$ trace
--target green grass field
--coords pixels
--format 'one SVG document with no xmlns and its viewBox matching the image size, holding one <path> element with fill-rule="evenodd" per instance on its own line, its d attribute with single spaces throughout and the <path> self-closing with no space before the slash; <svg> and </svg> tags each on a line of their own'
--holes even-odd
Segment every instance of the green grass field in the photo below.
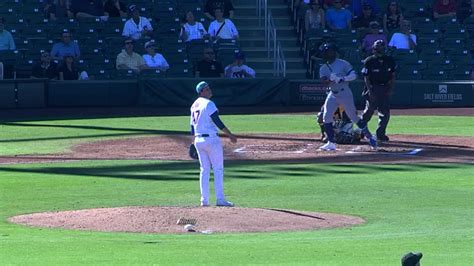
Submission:
<svg viewBox="0 0 474 266">
<path fill-rule="evenodd" d="M 421 265 L 474 265 L 474 195 L 473 164 L 309 164 L 305 163 L 281 164 L 230 162 L 226 164 L 226 193 L 231 201 L 242 207 L 266 207 L 351 214 L 363 217 L 368 222 L 356 227 L 304 232 L 193 235 L 174 235 L 90 232 L 26 227 L 7 223 L 7 218 L 14 215 L 35 212 L 123 206 L 184 206 L 197 205 L 199 198 L 197 162 L 155 161 L 132 161 L 91 161 L 13 165 L 0 165 L 0 264 L 44 265 L 105 264 L 221 264 L 391 265 L 400 265 L 400 256 L 409 251 L 421 251 L 424 255 Z M 72 144 L 100 139 L 128 137 L 166 133 L 182 133 L 188 130 L 188 117 L 143 117 L 131 118 L 57 120 L 0 124 L 0 155 L 30 154 L 66 151 Z M 249 115 L 244 116 L 223 116 L 223 120 L 236 134 L 255 133 L 317 133 L 313 115 Z M 458 136 L 474 137 L 474 117 L 434 117 L 394 116 L 390 125 L 389 133 Z"/>
</svg>

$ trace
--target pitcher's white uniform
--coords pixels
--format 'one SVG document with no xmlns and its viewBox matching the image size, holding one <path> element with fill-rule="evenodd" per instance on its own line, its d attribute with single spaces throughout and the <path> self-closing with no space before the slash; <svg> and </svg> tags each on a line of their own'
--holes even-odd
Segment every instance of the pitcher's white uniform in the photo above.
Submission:
<svg viewBox="0 0 474 266">
<path fill-rule="evenodd" d="M 210 100 L 200 96 L 193 104 L 191 107 L 191 117 L 190 122 L 194 129 L 194 133 L 195 137 L 194 142 L 199 157 L 200 165 L 200 179 L 201 201 L 201 205 L 208 205 L 209 201 L 209 182 L 211 166 L 212 166 L 214 173 L 214 182 L 217 202 L 225 200 L 223 184 L 224 167 L 223 162 L 223 150 L 221 140 L 218 135 L 218 129 L 211 118 L 211 115 L 218 110 L 215 104 Z"/>
</svg>

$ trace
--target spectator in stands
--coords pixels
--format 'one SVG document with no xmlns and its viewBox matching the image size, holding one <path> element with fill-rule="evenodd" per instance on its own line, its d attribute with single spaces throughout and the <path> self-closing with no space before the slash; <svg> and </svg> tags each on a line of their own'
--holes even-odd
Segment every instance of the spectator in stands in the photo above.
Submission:
<svg viewBox="0 0 474 266">
<path fill-rule="evenodd" d="M 245 55 L 241 52 L 240 52 L 235 55 L 235 61 L 227 66 L 226 65 L 225 72 L 225 77 L 230 78 L 255 78 L 256 74 L 254 70 L 247 65 L 245 63 Z"/>
<path fill-rule="evenodd" d="M 5 29 L 6 20 L 2 17 L 0 17 L 0 51 L 5 50 L 16 50 L 16 48 L 14 40 L 11 33 Z"/>
<path fill-rule="evenodd" d="M 434 19 L 445 18 L 452 18 L 456 17 L 456 4 L 455 0 L 438 0 L 434 3 L 433 8 L 433 15 Z"/>
<path fill-rule="evenodd" d="M 132 70 L 137 73 L 139 73 L 142 69 L 146 68 L 145 62 L 142 56 L 141 57 L 138 53 L 134 52 L 134 40 L 131 38 L 126 38 L 124 41 L 124 50 L 119 54 L 118 55 L 116 61 L 116 68 L 119 70 Z"/>
<path fill-rule="evenodd" d="M 338 30 L 351 29 L 351 23 L 352 15 L 350 11 L 342 7 L 342 0 L 334 0 L 333 4 L 334 3 L 333 7 L 326 11 L 326 24 L 330 29 L 334 30 Z"/>
<path fill-rule="evenodd" d="M 114 17 L 127 17 L 127 10 L 126 5 L 123 1 L 117 0 L 107 0 L 104 5 L 104 12 L 105 16 Z"/>
<path fill-rule="evenodd" d="M 385 45 L 386 42 L 387 44 L 387 39 L 386 35 L 382 32 L 381 33 L 380 24 L 376 21 L 372 21 L 370 24 L 370 28 L 371 32 L 364 37 L 361 44 L 362 48 L 362 49 L 366 54 L 368 56 L 372 54 L 372 48 L 375 41 L 379 40 L 383 40 Z"/>
<path fill-rule="evenodd" d="M 185 17 L 185 19 L 186 23 L 182 25 L 180 33 L 180 37 L 183 41 L 188 42 L 194 40 L 202 39 L 207 37 L 209 36 L 202 23 L 194 21 L 196 20 L 192 11 L 187 11 Z"/>
<path fill-rule="evenodd" d="M 53 79 L 57 79 L 59 74 L 58 71 L 58 64 L 53 61 L 52 59 L 49 51 L 44 51 L 41 55 L 40 61 L 35 64 L 32 69 L 32 73 L 31 77 L 34 78 L 42 78 Z"/>
<path fill-rule="evenodd" d="M 143 57 L 145 64 L 145 69 L 157 69 L 161 71 L 165 71 L 169 69 L 169 65 L 165 58 L 164 58 L 162 54 L 156 52 L 156 45 L 154 40 L 152 40 L 145 43 L 145 49 L 147 53 L 147 54 L 143 55 Z"/>
<path fill-rule="evenodd" d="M 147 18 L 140 16 L 139 9 L 136 5 L 129 5 L 129 11 L 131 15 L 131 18 L 125 22 L 122 34 L 122 36 L 127 38 L 129 37 L 136 40 L 143 38 L 150 38 L 153 34 L 153 28 L 150 22 Z"/>
<path fill-rule="evenodd" d="M 390 1 L 387 6 L 387 8 L 386 12 L 383 17 L 383 23 L 384 31 L 388 34 L 389 34 L 394 31 L 400 29 L 400 25 L 404 18 L 400 10 L 400 8 L 397 1 Z"/>
<path fill-rule="evenodd" d="M 45 0 L 42 7 L 43 9 L 43 13 L 45 18 L 51 20 L 56 20 L 56 5 L 54 0 Z"/>
<path fill-rule="evenodd" d="M 79 19 L 98 18 L 103 19 L 101 20 L 105 21 L 109 18 L 106 16 L 104 16 L 104 11 L 103 0 L 71 0 L 70 10 L 75 18 Z"/>
<path fill-rule="evenodd" d="M 324 29 L 325 27 L 325 15 L 324 11 L 321 7 L 321 5 L 320 0 L 311 0 L 310 5 L 311 9 L 307 9 L 305 16 L 305 28 L 306 32 L 310 31 L 311 30 L 315 30 Z"/>
<path fill-rule="evenodd" d="M 398 32 L 394 33 L 389 43 L 389 46 L 394 47 L 397 49 L 408 49 L 412 50 L 416 48 L 417 43 L 417 39 L 415 34 L 411 33 L 411 24 L 408 20 L 403 20 L 401 23 L 400 28 L 400 32 Z"/>
<path fill-rule="evenodd" d="M 464 19 L 465 19 L 473 14 L 472 12 L 474 9 L 474 1 L 468 0 L 459 0 L 461 1 L 456 1 L 457 5 L 456 12 L 458 20 L 462 23 Z"/>
<path fill-rule="evenodd" d="M 61 33 L 61 37 L 62 41 L 54 44 L 51 52 L 51 56 L 56 60 L 62 60 L 63 56 L 67 54 L 68 54 L 72 55 L 74 59 L 78 59 L 80 56 L 80 50 L 78 45 L 76 42 L 72 40 L 72 35 L 69 31 L 65 31 Z"/>
<path fill-rule="evenodd" d="M 352 0 L 350 6 L 349 10 L 352 11 L 352 14 L 357 17 L 362 16 L 363 11 L 363 7 L 364 5 L 368 5 L 372 8 L 374 16 L 380 13 L 380 8 L 376 1 L 374 0 Z"/>
<path fill-rule="evenodd" d="M 237 39 L 239 38 L 239 34 L 234 24 L 230 19 L 226 19 L 223 17 L 223 13 L 221 8 L 216 8 L 214 12 L 215 18 L 217 19 L 212 22 L 211 23 L 209 27 L 208 32 L 212 38 L 213 38 L 217 41 L 221 39 Z"/>
<path fill-rule="evenodd" d="M 360 29 L 364 30 L 365 29 L 369 29 L 370 25 L 370 23 L 377 20 L 376 16 L 374 14 L 371 6 L 365 3 L 362 9 L 362 15 L 360 16 L 355 17 L 352 22 L 352 27 L 356 29 Z"/>
<path fill-rule="evenodd" d="M 203 59 L 197 62 L 195 66 L 194 73 L 195 71 L 195 77 L 224 77 L 224 70 L 221 62 L 217 61 L 216 60 L 214 51 L 212 47 L 206 47 L 203 51 Z"/>
<path fill-rule="evenodd" d="M 232 19 L 234 15 L 234 8 L 232 3 L 231 0 L 207 0 L 204 7 L 204 13 L 206 17 L 210 20 L 215 20 L 216 18 L 214 12 L 215 8 L 219 8 L 222 10 L 224 18 L 228 18 Z"/>
<path fill-rule="evenodd" d="M 78 80 L 79 78 L 79 73 L 74 63 L 74 58 L 72 54 L 68 54 L 64 55 L 63 60 L 60 65 L 58 69 L 59 75 L 59 80 Z"/>
<path fill-rule="evenodd" d="M 334 4 L 334 0 L 324 0 L 323 3 L 323 8 L 327 10 L 331 8 Z M 350 7 L 351 0 L 341 0 L 342 4 L 343 7 L 347 9 L 351 8 Z"/>
</svg>

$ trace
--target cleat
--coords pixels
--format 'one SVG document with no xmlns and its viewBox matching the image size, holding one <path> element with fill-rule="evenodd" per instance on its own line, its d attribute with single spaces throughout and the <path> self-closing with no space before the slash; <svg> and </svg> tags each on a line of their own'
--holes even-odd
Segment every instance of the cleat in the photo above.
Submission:
<svg viewBox="0 0 474 266">
<path fill-rule="evenodd" d="M 377 140 L 380 142 L 389 142 L 389 137 L 385 135 L 381 136 L 377 136 Z"/>
<path fill-rule="evenodd" d="M 209 203 L 205 202 L 201 202 L 200 206 L 203 207 L 209 207 Z"/>
<path fill-rule="evenodd" d="M 225 200 L 219 200 L 216 202 L 216 206 L 227 207 L 234 207 L 234 204 L 232 202 Z"/>
<path fill-rule="evenodd" d="M 377 150 L 377 141 L 373 136 L 369 138 L 369 144 L 371 147 L 371 148 L 375 150 L 376 148 Z"/>
<path fill-rule="evenodd" d="M 318 149 L 325 151 L 335 151 L 336 149 L 336 145 L 333 143 L 329 141 L 324 145 L 322 146 Z"/>
</svg>

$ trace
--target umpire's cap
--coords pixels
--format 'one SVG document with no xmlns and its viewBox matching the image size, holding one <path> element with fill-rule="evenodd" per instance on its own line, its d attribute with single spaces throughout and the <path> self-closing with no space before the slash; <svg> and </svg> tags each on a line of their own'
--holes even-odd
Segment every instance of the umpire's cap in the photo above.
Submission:
<svg viewBox="0 0 474 266">
<path fill-rule="evenodd" d="M 203 81 L 199 82 L 196 86 L 196 91 L 198 94 L 202 92 L 205 88 L 209 86 L 209 84 L 207 82 Z"/>
<path fill-rule="evenodd" d="M 423 253 L 415 253 L 409 252 L 402 257 L 401 262 L 402 266 L 415 266 L 421 259 L 423 255 L 421 254 Z"/>
</svg>

